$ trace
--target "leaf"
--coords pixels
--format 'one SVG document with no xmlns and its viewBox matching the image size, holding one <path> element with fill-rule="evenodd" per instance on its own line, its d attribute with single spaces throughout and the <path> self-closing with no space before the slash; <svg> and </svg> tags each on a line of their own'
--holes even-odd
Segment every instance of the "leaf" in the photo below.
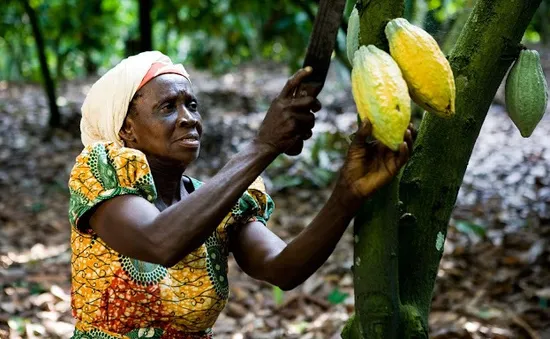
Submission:
<svg viewBox="0 0 550 339">
<path fill-rule="evenodd" d="M 26 322 L 24 318 L 20 317 L 10 317 L 9 321 L 8 319 L 8 324 L 9 328 L 19 334 L 24 334 L 25 332 L 25 328 Z"/>
<path fill-rule="evenodd" d="M 459 232 L 470 235 L 474 234 L 482 238 L 486 236 L 486 228 L 483 226 L 469 221 L 463 220 L 457 220 L 456 223 L 456 228 Z"/>
<path fill-rule="evenodd" d="M 541 308 L 546 309 L 550 306 L 549 305 L 548 299 L 544 298 L 540 298 L 538 303 Z"/>
<path fill-rule="evenodd" d="M 44 203 L 42 202 L 36 202 L 32 204 L 30 209 L 32 213 L 37 213 L 43 211 L 46 207 Z"/>
<path fill-rule="evenodd" d="M 281 189 L 298 186 L 302 185 L 304 181 L 303 178 L 295 176 L 284 175 L 280 175 L 273 180 L 273 184 L 279 189 Z"/>
<path fill-rule="evenodd" d="M 333 178 L 335 174 L 331 171 L 325 169 L 319 168 L 313 168 L 311 175 L 312 174 L 313 175 L 312 180 L 315 185 L 319 187 L 325 187 L 329 185 Z"/>
<path fill-rule="evenodd" d="M 274 301 L 277 306 L 279 306 L 283 303 L 284 299 L 284 291 L 282 291 L 279 287 L 275 286 L 274 285 L 272 291 L 273 299 Z"/>
<path fill-rule="evenodd" d="M 331 292 L 327 297 L 327 299 L 331 304 L 336 305 L 341 303 L 344 302 L 349 295 L 350 294 L 342 292 L 337 288 L 336 288 L 331 291 Z"/>
<path fill-rule="evenodd" d="M 32 295 L 38 295 L 47 292 L 49 292 L 46 288 L 39 283 L 30 283 L 28 286 L 29 293 Z"/>
</svg>

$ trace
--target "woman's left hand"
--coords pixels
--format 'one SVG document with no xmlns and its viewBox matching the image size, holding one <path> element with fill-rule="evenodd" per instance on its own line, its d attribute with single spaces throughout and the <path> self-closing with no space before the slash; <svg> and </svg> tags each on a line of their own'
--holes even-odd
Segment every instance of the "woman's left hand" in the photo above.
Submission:
<svg viewBox="0 0 550 339">
<path fill-rule="evenodd" d="M 404 141 L 400 146 L 398 151 L 393 151 L 377 140 L 367 142 L 367 137 L 371 135 L 372 131 L 372 124 L 366 119 L 362 124 L 357 132 L 348 152 L 346 160 L 341 170 L 338 186 L 342 188 L 353 195 L 352 198 L 357 199 L 363 199 L 369 197 L 377 190 L 389 182 L 398 173 L 401 168 L 407 161 L 412 151 L 413 144 L 413 140 L 416 134 L 414 127 L 411 123 L 405 132 Z"/>
</svg>

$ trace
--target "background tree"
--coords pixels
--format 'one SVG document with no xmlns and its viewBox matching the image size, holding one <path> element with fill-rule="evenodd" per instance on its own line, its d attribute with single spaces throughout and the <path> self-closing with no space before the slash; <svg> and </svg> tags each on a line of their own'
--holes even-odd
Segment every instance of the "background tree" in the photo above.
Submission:
<svg viewBox="0 0 550 339">
<path fill-rule="evenodd" d="M 61 118 L 60 117 L 59 109 L 56 102 L 55 85 L 49 69 L 46 54 L 44 41 L 41 27 L 36 13 L 34 9 L 27 0 L 21 0 L 24 10 L 30 22 L 36 44 L 39 62 L 43 78 L 44 87 L 47 95 L 50 110 L 49 125 L 51 127 L 59 127 Z"/>
<path fill-rule="evenodd" d="M 152 0 L 139 0 L 139 19 L 140 41 L 140 51 L 148 51 L 153 50 L 152 31 L 151 11 L 153 6 Z"/>
<path fill-rule="evenodd" d="M 456 115 L 450 119 L 443 119 L 429 113 L 422 121 L 412 157 L 398 178 L 375 195 L 363 208 L 356 219 L 354 231 L 356 235 L 354 273 L 356 312 L 343 333 L 345 338 L 428 338 L 428 317 L 435 280 L 451 213 L 474 145 L 492 100 L 507 70 L 520 51 L 520 41 L 541 0 L 512 1 L 502 0 L 478 0 L 449 57 L 455 78 L 457 94 L 456 103 Z M 370 1 L 357 1 L 361 21 L 360 44 L 373 44 L 388 50 L 383 30 L 388 18 L 401 16 L 403 7 L 395 6 L 395 1 L 378 1 L 376 6 L 369 6 Z"/>
</svg>

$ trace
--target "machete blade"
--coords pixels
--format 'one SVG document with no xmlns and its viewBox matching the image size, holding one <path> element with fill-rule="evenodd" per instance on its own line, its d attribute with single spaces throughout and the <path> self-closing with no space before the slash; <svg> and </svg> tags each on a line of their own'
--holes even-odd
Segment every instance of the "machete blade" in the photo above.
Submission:
<svg viewBox="0 0 550 339">
<path fill-rule="evenodd" d="M 337 34 L 341 23 L 344 9 L 346 4 L 346 0 L 321 0 L 319 6 L 310 38 L 303 66 L 311 66 L 314 72 L 305 80 L 298 93 L 302 94 L 305 89 L 308 94 L 315 96 L 321 91 L 324 85 L 330 64 L 331 56 L 335 46 Z"/>
</svg>

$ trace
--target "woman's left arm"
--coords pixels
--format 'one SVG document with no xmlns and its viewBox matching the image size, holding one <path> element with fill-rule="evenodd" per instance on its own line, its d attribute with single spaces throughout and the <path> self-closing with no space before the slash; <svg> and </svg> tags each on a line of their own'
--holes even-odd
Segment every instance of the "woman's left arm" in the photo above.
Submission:
<svg viewBox="0 0 550 339">
<path fill-rule="evenodd" d="M 239 266 L 249 275 L 277 286 L 284 290 L 290 290 L 301 284 L 308 278 L 327 260 L 349 224 L 358 211 L 363 201 L 392 179 L 408 159 L 412 147 L 414 130 L 411 124 L 405 135 L 405 141 L 396 153 L 377 142 L 366 143 L 366 139 L 371 133 L 371 124 L 367 121 L 359 130 L 350 148 L 336 185 L 329 199 L 309 225 L 287 245 L 284 241 L 259 222 L 251 222 L 235 230 L 232 239 L 231 249 Z"/>
</svg>

